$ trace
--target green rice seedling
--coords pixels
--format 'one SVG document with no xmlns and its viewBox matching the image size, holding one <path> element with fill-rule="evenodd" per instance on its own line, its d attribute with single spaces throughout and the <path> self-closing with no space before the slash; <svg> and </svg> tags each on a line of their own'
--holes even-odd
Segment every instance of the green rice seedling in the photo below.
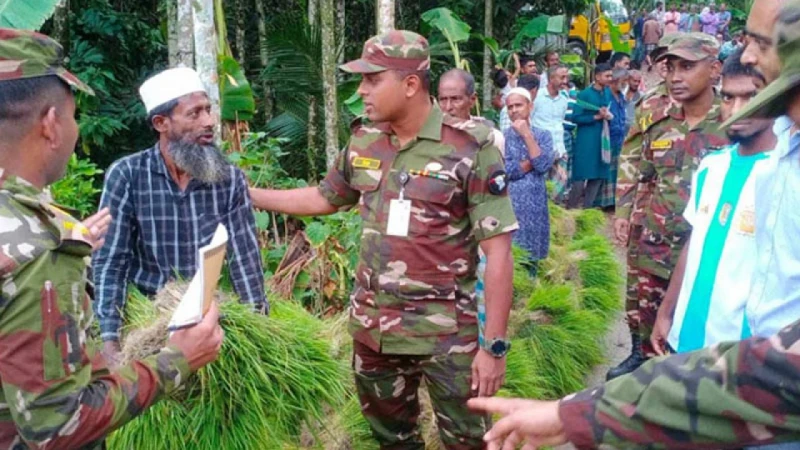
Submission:
<svg viewBox="0 0 800 450">
<path fill-rule="evenodd" d="M 512 253 L 514 264 L 513 283 L 515 304 L 530 297 L 536 286 L 536 281 L 530 274 L 524 264 L 529 260 L 529 253 L 515 244 L 512 248 Z"/>
<path fill-rule="evenodd" d="M 610 243 L 604 236 L 592 235 L 576 241 L 570 248 L 578 255 L 578 265 L 582 287 L 587 288 L 593 287 L 613 292 L 618 292 L 623 282 L 619 266 Z"/>
<path fill-rule="evenodd" d="M 596 234 L 602 234 L 606 228 L 607 220 L 603 212 L 595 209 L 585 209 L 579 211 L 575 218 L 576 231 L 574 236 L 576 240 L 584 237 Z"/>
<path fill-rule="evenodd" d="M 547 312 L 551 316 L 560 316 L 578 308 L 578 301 L 570 284 L 554 285 L 547 283 L 540 283 L 529 299 L 526 306 L 529 311 L 535 311 L 539 310 Z"/>
<path fill-rule="evenodd" d="M 573 213 L 551 202 L 548 206 L 550 225 L 551 244 L 557 245 L 567 243 L 573 239 L 576 231 L 576 221 Z"/>
<path fill-rule="evenodd" d="M 250 307 L 234 301 L 221 302 L 221 310 L 225 317 L 222 324 L 226 334 L 219 359 L 201 370 L 188 380 L 182 392 L 162 401 L 153 408 L 112 435 L 109 444 L 111 449 L 186 449 L 209 450 L 281 448 L 288 443 L 298 442 L 305 422 L 324 419 L 327 405 L 338 407 L 347 396 L 349 386 L 346 365 L 332 357 L 329 343 L 319 337 L 322 329 L 320 322 L 297 305 L 289 302 L 273 301 L 270 317 L 253 313 Z M 147 304 L 156 309 L 159 301 L 152 303 L 140 296 L 132 295 L 128 303 L 134 307 L 126 310 L 129 323 L 142 323 L 137 314 L 153 317 L 147 310 Z M 162 333 L 162 345 L 166 338 L 166 328 L 153 331 Z"/>
<path fill-rule="evenodd" d="M 620 291 L 615 291 L 605 290 L 601 288 L 591 287 L 581 289 L 579 293 L 583 308 L 589 311 L 595 312 L 607 317 L 612 315 L 619 311 L 622 305 Z"/>
</svg>

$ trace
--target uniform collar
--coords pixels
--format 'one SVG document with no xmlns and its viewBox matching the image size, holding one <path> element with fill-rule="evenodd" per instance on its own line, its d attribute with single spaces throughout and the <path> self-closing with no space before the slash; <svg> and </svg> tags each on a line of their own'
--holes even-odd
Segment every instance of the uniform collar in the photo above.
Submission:
<svg viewBox="0 0 800 450">
<path fill-rule="evenodd" d="M 721 110 L 720 106 L 721 102 L 719 97 L 715 95 L 712 105 L 706 116 L 706 121 L 717 122 L 721 122 Z M 682 105 L 678 102 L 670 101 L 667 114 L 675 120 L 680 121 L 684 121 L 685 117 Z"/>
<path fill-rule="evenodd" d="M 441 131 L 444 115 L 438 105 L 434 104 L 426 120 L 417 135 L 418 138 L 436 141 L 441 141 Z"/>
<path fill-rule="evenodd" d="M 40 189 L 24 179 L 14 175 L 6 174 L 4 169 L 0 167 L 0 190 L 7 191 L 16 196 L 21 196 L 37 203 L 50 203 L 52 199 L 50 195 L 46 190 Z"/>
</svg>

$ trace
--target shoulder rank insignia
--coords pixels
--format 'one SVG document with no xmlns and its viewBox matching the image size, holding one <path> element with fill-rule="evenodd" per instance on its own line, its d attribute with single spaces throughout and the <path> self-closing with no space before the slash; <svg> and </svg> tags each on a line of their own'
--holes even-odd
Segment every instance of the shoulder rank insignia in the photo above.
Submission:
<svg viewBox="0 0 800 450">
<path fill-rule="evenodd" d="M 355 168 L 376 170 L 380 168 L 381 162 L 379 159 L 368 158 L 362 157 L 355 157 L 351 165 Z"/>
</svg>

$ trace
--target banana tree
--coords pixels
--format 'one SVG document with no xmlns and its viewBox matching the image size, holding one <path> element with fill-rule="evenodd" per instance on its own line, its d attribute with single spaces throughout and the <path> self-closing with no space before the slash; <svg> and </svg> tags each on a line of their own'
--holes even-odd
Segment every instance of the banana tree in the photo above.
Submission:
<svg viewBox="0 0 800 450">
<path fill-rule="evenodd" d="M 469 41 L 470 35 L 471 27 L 454 14 L 449 8 L 439 7 L 424 12 L 421 17 L 424 22 L 434 29 L 439 31 L 446 39 L 455 63 L 455 67 L 469 71 L 469 64 L 467 60 L 461 58 L 461 53 L 459 47 L 459 43 Z"/>
<path fill-rule="evenodd" d="M 58 0 L 0 0 L 0 27 L 29 30 L 38 30 L 53 13 L 58 5 Z"/>
</svg>

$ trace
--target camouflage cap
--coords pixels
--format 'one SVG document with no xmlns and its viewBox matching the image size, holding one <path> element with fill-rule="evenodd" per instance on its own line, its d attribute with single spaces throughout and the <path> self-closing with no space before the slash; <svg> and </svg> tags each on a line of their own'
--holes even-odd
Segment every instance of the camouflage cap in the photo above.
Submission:
<svg viewBox="0 0 800 450">
<path fill-rule="evenodd" d="M 423 36 L 413 32 L 401 30 L 393 30 L 370 38 L 364 45 L 361 58 L 347 63 L 340 67 L 343 71 L 354 73 L 375 73 L 387 70 L 428 70 L 430 66 L 429 44 Z"/>
<path fill-rule="evenodd" d="M 800 0 L 788 0 L 780 10 L 775 26 L 774 40 L 781 65 L 781 69 L 779 77 L 767 86 L 742 109 L 722 125 L 726 127 L 740 119 L 751 117 L 769 118 L 781 116 L 786 113 L 788 102 L 794 99 L 787 94 L 800 85 L 800 29 L 797 25 L 800 18 Z"/>
<path fill-rule="evenodd" d="M 689 61 L 698 61 L 709 58 L 717 58 L 719 52 L 720 46 L 717 40 L 710 35 L 700 32 L 691 32 L 687 33 L 675 33 L 670 43 L 668 42 L 666 52 L 659 56 L 659 60 L 672 56 L 680 58 Z"/>
<path fill-rule="evenodd" d="M 0 28 L 0 82 L 46 76 L 57 76 L 70 86 L 94 96 L 93 90 L 64 68 L 64 54 L 62 46 L 54 40 L 42 34 L 30 31 L 4 28 Z"/>
</svg>

